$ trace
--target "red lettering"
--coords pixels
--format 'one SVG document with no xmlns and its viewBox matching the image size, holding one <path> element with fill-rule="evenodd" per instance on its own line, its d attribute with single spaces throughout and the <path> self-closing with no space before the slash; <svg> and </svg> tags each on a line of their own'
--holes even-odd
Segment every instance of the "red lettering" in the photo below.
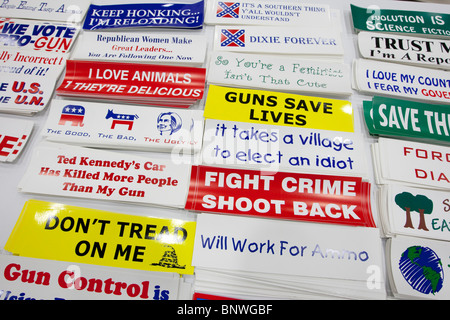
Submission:
<svg viewBox="0 0 450 320">
<path fill-rule="evenodd" d="M 17 280 L 20 276 L 20 272 L 17 272 L 18 271 L 22 268 L 21 267 L 19 264 L 17 264 L 11 263 L 13 264 L 9 264 L 5 269 L 4 274 L 5 279 L 9 281 L 13 281 Z M 12 272 L 12 270 L 13 268 L 17 270 L 16 272 Z"/>
<path fill-rule="evenodd" d="M 5 279 L 9 281 L 14 281 L 19 279 L 20 276 L 20 282 L 27 283 L 33 283 L 37 285 L 41 285 L 48 286 L 50 283 L 50 274 L 47 272 L 41 272 L 43 271 L 37 272 L 36 271 L 24 270 L 20 272 L 21 268 L 20 264 L 11 263 L 5 268 L 4 275 Z"/>
<path fill-rule="evenodd" d="M 4 137 L 0 143 L 0 156 L 7 156 L 11 153 L 9 152 L 3 151 L 3 149 L 12 149 L 14 146 L 14 144 L 9 144 L 9 142 L 13 142 L 16 143 L 19 139 L 19 138 L 8 136 L 4 136 Z"/>
<path fill-rule="evenodd" d="M 403 156 L 407 156 L 410 154 L 414 156 L 419 159 L 429 159 L 433 161 L 436 160 L 436 161 L 445 162 L 450 162 L 450 153 L 447 153 L 443 154 L 442 152 L 436 151 L 430 151 L 423 149 L 416 149 L 409 147 L 404 147 Z"/>
</svg>

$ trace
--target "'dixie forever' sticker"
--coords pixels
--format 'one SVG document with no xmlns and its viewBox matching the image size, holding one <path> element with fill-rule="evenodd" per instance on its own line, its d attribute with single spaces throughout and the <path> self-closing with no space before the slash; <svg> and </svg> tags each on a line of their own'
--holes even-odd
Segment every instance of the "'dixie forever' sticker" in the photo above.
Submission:
<svg viewBox="0 0 450 320">
<path fill-rule="evenodd" d="M 311 29 L 305 28 L 279 27 L 261 26 L 215 26 L 214 49 L 217 51 L 224 51 L 254 53 L 287 54 L 303 55 L 326 56 L 341 57 L 344 53 L 341 35 L 332 28 L 315 28 Z"/>
</svg>

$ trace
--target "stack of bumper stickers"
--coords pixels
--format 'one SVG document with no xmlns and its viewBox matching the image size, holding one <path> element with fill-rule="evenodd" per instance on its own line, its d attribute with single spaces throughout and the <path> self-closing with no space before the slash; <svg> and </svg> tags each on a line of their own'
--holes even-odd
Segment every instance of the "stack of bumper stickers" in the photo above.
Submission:
<svg viewBox="0 0 450 320">
<path fill-rule="evenodd" d="M 450 15 L 446 14 L 398 10 L 380 10 L 372 16 L 367 13 L 372 11 L 352 5 L 353 21 L 355 29 L 361 31 L 358 36 L 359 47 L 362 57 L 368 59 L 355 59 L 353 71 L 353 85 L 355 89 L 367 93 L 377 95 L 385 95 L 403 98 L 444 104 L 450 102 L 450 74 L 447 70 L 450 62 L 448 57 L 450 32 L 448 25 L 444 22 L 450 20 Z M 400 15 L 402 19 L 389 19 Z"/>
<path fill-rule="evenodd" d="M 203 132 L 203 112 L 199 110 L 170 110 L 166 108 L 148 108 L 140 106 L 106 104 L 80 101 L 62 100 L 53 100 L 48 118 L 42 134 L 48 141 L 60 142 L 89 147 L 124 149 L 149 151 L 194 153 L 201 150 Z"/>
<path fill-rule="evenodd" d="M 32 20 L 5 18 L 0 18 L 0 25 L 0 59 L 2 79 L 0 86 L 0 112 L 4 112 L 17 114 L 32 115 L 43 110 L 50 101 L 57 82 L 65 66 L 67 55 L 73 44 L 79 32 L 79 26 L 64 23 L 51 23 Z"/>
<path fill-rule="evenodd" d="M 208 95 L 205 107 L 204 117 L 208 119 L 235 121 L 292 127 L 297 128 L 319 129 L 324 130 L 348 132 L 354 132 L 353 114 L 353 110 L 351 102 L 345 100 L 341 100 L 307 96 L 297 94 L 269 91 L 233 88 L 210 85 Z"/>
<path fill-rule="evenodd" d="M 9 0 L 0 7 L 0 17 L 11 17 L 15 18 L 39 20 L 52 21 L 66 22 L 79 23 L 83 20 L 85 16 L 91 1 L 89 0 L 80 0 L 75 2 L 71 0 L 58 0 L 60 1 L 50 0 L 43 2 L 39 0 L 27 0 L 25 4 L 22 0 Z"/>
<path fill-rule="evenodd" d="M 370 184 L 360 178 L 305 174 L 301 173 L 269 172 L 262 173 L 256 170 L 226 169 L 216 167 L 194 166 L 192 171 L 190 188 L 186 205 L 186 209 L 195 211 L 237 215 L 247 215 L 256 217 L 292 220 L 367 227 L 371 228 L 375 227 L 370 206 Z"/>
<path fill-rule="evenodd" d="M 192 3 L 148 3 L 148 1 L 136 1 L 131 4 L 125 4 L 120 1 L 100 1 L 93 2 L 89 8 L 84 24 L 83 42 L 78 45 L 72 57 L 68 62 L 64 80 L 57 90 L 58 95 L 63 96 L 120 101 L 125 103 L 187 108 L 203 98 L 206 74 L 206 70 L 200 67 L 194 68 L 193 65 L 203 65 L 206 53 L 206 38 L 203 32 L 187 32 L 168 30 L 149 33 L 140 31 L 124 32 L 98 32 L 105 29 L 149 27 L 184 28 L 201 28 L 203 23 L 204 5 L 203 1 Z"/>
<path fill-rule="evenodd" d="M 58 95 L 84 98 L 114 100 L 131 103 L 187 108 L 196 102 L 202 99 L 205 85 L 205 69 L 200 68 L 127 63 L 121 63 L 75 60 L 68 60 L 65 77 L 61 85 L 57 90 Z"/>
<path fill-rule="evenodd" d="M 391 262 L 391 266 L 388 263 L 389 277 L 393 292 L 398 298 L 413 299 L 422 299 L 426 297 L 433 299 L 439 299 L 448 300 L 450 293 L 446 276 L 450 263 L 448 251 L 448 242 L 439 241 L 399 236 L 388 240 L 386 250 L 387 257 Z"/>
<path fill-rule="evenodd" d="M 381 267 L 377 269 L 369 290 L 367 282 L 368 265 L 382 266 L 381 243 L 371 209 L 371 186 L 367 179 L 367 167 L 363 155 L 361 139 L 354 131 L 353 108 L 349 101 L 319 96 L 348 96 L 351 92 L 350 68 L 341 62 L 344 52 L 338 21 L 328 6 L 291 3 L 210 1 L 207 5 L 205 23 L 215 25 L 214 51 L 211 56 L 207 79 L 210 84 L 204 114 L 206 119 L 200 165 L 192 167 L 191 181 L 185 209 L 199 213 L 193 261 L 196 271 L 195 292 L 234 298 L 256 297 L 261 298 L 380 298 L 385 294 Z M 354 237 L 361 240 L 357 249 L 345 242 Z M 312 94 L 316 96 L 305 96 L 298 93 Z M 345 239 L 337 245 L 337 239 Z"/>
<path fill-rule="evenodd" d="M 243 54 L 228 52 L 215 52 L 212 56 L 208 71 L 208 75 L 207 79 L 209 83 L 219 85 L 237 86 L 243 88 L 275 89 L 285 92 L 301 92 L 318 94 L 335 95 L 342 95 L 346 96 L 351 94 L 351 74 L 349 65 L 337 62 L 332 62 L 294 58 L 255 54 Z"/>
<path fill-rule="evenodd" d="M 450 271 L 448 248 L 450 241 L 450 229 L 447 217 L 450 207 L 448 193 L 450 186 L 449 156 L 450 118 L 450 87 L 449 58 L 450 14 L 380 9 L 373 16 L 368 17 L 369 10 L 352 6 L 354 28 L 360 31 L 358 37 L 360 53 L 364 59 L 355 60 L 354 85 L 359 90 L 377 95 L 370 101 L 364 101 L 364 114 L 369 133 L 380 138 L 372 146 L 376 182 L 380 185 L 378 195 L 382 232 L 387 239 L 385 249 L 387 268 L 387 274 L 392 292 L 395 298 L 450 299 L 450 285 L 445 274 Z M 387 19 L 400 15 L 402 19 Z"/>
<path fill-rule="evenodd" d="M 371 203 L 371 185 L 367 180 L 368 174 L 360 137 L 354 133 L 353 110 L 350 101 L 299 95 L 292 93 L 225 87 L 210 84 L 204 115 L 206 119 L 201 158 L 202 166 L 192 166 L 190 187 L 185 209 L 199 213 L 194 251 L 193 264 L 196 268 L 195 292 L 237 298 L 247 297 L 296 299 L 303 298 L 381 298 L 385 296 L 385 287 L 382 272 L 382 256 L 381 239 L 372 214 Z M 243 55 L 239 59 L 217 55 L 214 59 L 222 64 L 227 60 L 238 64 Z M 357 246 L 350 246 L 353 237 L 360 239 Z M 374 276 L 368 282 L 367 277 L 368 272 Z"/>
<path fill-rule="evenodd" d="M 280 2 L 264 1 L 256 3 L 252 1 L 226 2 L 216 0 L 208 2 L 205 23 L 215 25 L 214 50 L 231 52 L 244 53 L 295 55 L 301 55 L 316 58 L 333 59 L 341 59 L 344 52 L 340 31 L 340 21 L 334 14 L 327 5 Z"/>
<path fill-rule="evenodd" d="M 14 255 L 0 255 L 0 299 L 11 300 L 40 299 L 116 299 L 159 300 L 188 299 L 192 297 L 191 279 L 194 273 L 192 259 L 196 221 L 180 209 L 184 208 L 189 187 L 191 155 L 202 150 L 203 118 L 201 110 L 184 110 L 203 98 L 206 72 L 203 66 L 206 54 L 205 32 L 190 31 L 203 25 L 204 1 L 188 4 L 149 3 L 138 0 L 131 4 L 96 1 L 88 8 L 90 1 L 83 1 L 73 5 L 67 1 L 28 2 L 11 0 L 2 4 L 8 18 L 1 20 L 2 45 L 0 61 L 6 65 L 2 69 L 12 81 L 0 83 L 2 111 L 23 114 L 37 113 L 50 103 L 51 107 L 41 135 L 45 140 L 35 146 L 27 169 L 18 186 L 19 191 L 50 196 L 79 198 L 87 200 L 117 201 L 141 205 L 158 207 L 157 212 L 166 217 L 179 217 L 181 212 L 182 219 L 149 217 L 145 214 L 135 216 L 33 200 L 26 202 L 4 249 Z M 33 125 L 5 120 L 0 137 L 1 161 L 13 161 L 25 144 Z M 190 32 L 162 30 L 150 34 L 142 31 L 122 32 L 99 32 L 100 29 L 144 26 L 179 28 L 189 28 Z M 37 276 L 34 283 L 20 281 L 16 274 L 35 269 Z M 153 151 L 150 156 L 120 151 Z M 55 23 L 21 20 L 27 18 L 41 18 Z M 56 92 L 62 97 L 52 100 L 54 85 L 59 82 Z M 74 43 L 86 14 L 78 45 Z M 150 108 L 135 105 L 140 104 L 173 108 Z M 7 109 L 10 102 L 24 106 Z M 102 148 L 121 149 L 115 152 L 100 150 Z M 107 104 L 88 100 L 108 100 Z M 26 13 L 36 12 L 35 16 L 22 16 Z M 78 96 L 82 101 L 66 99 Z M 65 76 L 58 80 L 65 67 Z"/>
<path fill-rule="evenodd" d="M 33 129 L 34 123 L 28 120 L 24 120 L 12 119 L 0 117 L 0 162 L 11 162 L 15 161 L 22 151 L 27 143 Z"/>
<path fill-rule="evenodd" d="M 94 265 L 51 260 L 40 259 L 9 255 L 0 255 L 0 288 L 0 300 L 137 300 L 141 301 L 152 300 L 186 300 L 191 298 L 191 284 L 188 283 L 176 273 L 149 272 L 114 267 L 103 267 Z M 30 282 L 21 280 L 21 272 L 36 272 L 36 278 Z"/>
<path fill-rule="evenodd" d="M 122 0 L 94 0 L 89 8 L 83 27 L 86 30 L 98 30 L 105 29 L 147 27 L 190 28 L 202 28 L 204 17 L 204 1 L 190 2 L 183 3 L 177 2 L 173 3 L 159 2 L 150 2 L 147 0 L 133 0 L 132 3 L 126 3 Z"/>
<path fill-rule="evenodd" d="M 450 223 L 446 216 L 450 211 L 449 137 L 450 133 L 449 88 L 450 14 L 381 10 L 374 12 L 351 5 L 360 53 L 352 67 L 344 62 L 343 13 L 325 4 L 246 0 L 235 2 L 192 0 L 169 2 L 138 0 L 126 3 L 122 0 L 62 1 L 9 0 L 0 5 L 0 50 L 1 74 L 6 75 L 0 82 L 0 112 L 30 116 L 49 106 L 48 116 L 39 129 L 42 140 L 36 144 L 17 189 L 24 196 L 32 194 L 93 203 L 93 209 L 37 200 L 27 200 L 3 249 L 12 255 L 0 254 L 0 300 L 53 299 L 111 299 L 166 300 L 206 297 L 233 299 L 384 299 L 389 287 L 396 298 L 450 299 L 449 276 Z M 14 162 L 29 138 L 34 123 L 0 117 L 0 162 Z M 370 148 L 358 127 L 351 97 L 352 89 L 375 95 L 362 106 L 368 131 L 377 141 Z M 120 203 L 129 214 L 99 210 L 96 203 L 104 208 Z M 402 16 L 397 26 L 391 21 L 393 16 Z M 374 160 L 374 175 L 371 171 L 367 160 Z M 37 275 L 23 282 L 24 274 Z M 210 30 L 201 30 L 204 22 Z M 373 176 L 379 188 L 372 186 Z"/>
<path fill-rule="evenodd" d="M 212 292 L 223 296 L 244 297 L 252 296 L 261 299 L 270 299 L 355 298 L 376 299 L 385 297 L 382 267 L 383 260 L 381 243 L 378 230 L 374 228 L 341 227 L 329 225 L 298 223 L 241 217 L 230 217 L 202 214 L 198 216 L 194 252 L 193 264 L 196 268 L 195 290 L 201 292 Z"/>
<path fill-rule="evenodd" d="M 450 105 L 436 105 L 428 103 L 421 103 L 410 101 L 375 96 L 371 101 L 364 101 L 364 110 L 365 120 L 369 131 L 372 135 L 376 135 L 390 137 L 405 137 L 437 143 L 450 141 Z"/>
<path fill-rule="evenodd" d="M 450 190 L 450 175 L 448 163 L 449 163 L 450 147 L 425 143 L 384 138 L 379 138 L 379 141 L 373 145 L 376 179 L 379 184 L 398 183 L 414 186 L 426 186 L 430 188 L 434 188 Z"/>
<path fill-rule="evenodd" d="M 0 256 L 2 294 L 13 295 L 22 288 L 34 298 L 73 299 L 146 299 L 161 300 L 188 298 L 191 294 L 190 285 L 185 283 L 178 274 L 193 274 L 194 269 L 191 264 L 196 222 L 128 215 L 40 201 L 31 200 L 26 203 L 5 247 L 8 251 L 21 258 L 9 256 Z M 34 269 L 41 268 L 33 288 L 25 282 L 9 291 L 15 281 L 19 281 L 17 275 L 21 267 L 24 273 L 28 265 Z M 137 272 L 128 269 L 148 271 Z M 47 286 L 39 290 L 40 285 Z"/>
<path fill-rule="evenodd" d="M 424 101 L 432 103 L 449 103 L 450 99 L 450 71 L 437 70 L 421 67 L 405 66 L 405 65 L 359 59 L 354 62 L 353 68 L 354 74 L 354 87 L 358 90 L 369 94 L 380 95 L 386 95 L 401 98 Z"/>
<path fill-rule="evenodd" d="M 180 65 L 202 65 L 205 61 L 207 42 L 205 34 L 201 33 L 197 33 L 165 30 L 166 31 L 156 31 L 151 33 L 137 32 L 117 32 L 111 33 L 89 31 L 83 34 L 83 41 L 76 46 L 72 55 L 72 59 L 79 60 L 92 60 L 122 62 L 151 63 L 171 64 Z M 87 47 L 86 43 L 92 44 Z"/>
<path fill-rule="evenodd" d="M 43 142 L 34 149 L 30 164 L 23 178 L 19 184 L 19 190 L 23 192 L 54 195 L 59 196 L 118 201 L 179 208 L 183 208 L 189 183 L 190 165 L 182 161 L 178 163 L 172 159 L 144 156 L 137 156 L 121 153 L 48 142 Z"/>
<path fill-rule="evenodd" d="M 241 1 L 237 3 L 225 2 L 218 0 L 206 1 L 205 20 L 205 24 L 220 25 L 228 24 L 233 25 L 257 25 L 290 26 L 330 27 L 332 26 L 331 19 L 331 10 L 328 5 L 304 3 L 295 3 L 264 1 L 259 1 L 256 3 L 253 1 Z"/>
</svg>

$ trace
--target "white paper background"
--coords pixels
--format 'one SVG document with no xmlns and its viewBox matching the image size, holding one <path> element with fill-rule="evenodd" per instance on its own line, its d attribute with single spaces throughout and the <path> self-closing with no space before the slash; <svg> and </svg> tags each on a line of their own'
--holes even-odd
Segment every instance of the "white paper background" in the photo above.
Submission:
<svg viewBox="0 0 450 320">
<path fill-rule="evenodd" d="M 25 202 L 29 199 L 37 199 L 117 212 L 145 216 L 168 217 L 178 218 L 195 217 L 195 215 L 182 210 L 168 210 L 154 207 L 85 199 L 76 199 L 64 197 L 36 196 L 17 192 L 17 186 L 29 163 L 32 151 L 38 142 L 43 140 L 38 134 L 34 134 L 18 160 L 11 164 L 0 163 L 0 197 L 3 205 L 0 211 L 0 251 L 4 246 L 19 216 Z M 331 8 L 341 10 L 341 17 L 343 32 L 342 38 L 345 50 L 344 62 L 350 64 L 355 57 L 359 57 L 357 46 L 357 34 L 353 31 L 350 8 L 350 2 L 363 7 L 377 4 L 385 8 L 405 10 L 431 11 L 440 13 L 449 11 L 449 6 L 400 1 L 348 0 L 321 0 L 320 3 L 329 4 Z M 353 104 L 355 112 L 355 132 L 363 134 L 365 144 L 365 154 L 368 161 L 369 169 L 373 165 L 371 160 L 370 145 L 375 139 L 369 136 L 363 118 L 362 100 L 371 100 L 371 95 L 361 95 L 354 90 L 350 100 Z M 47 117 L 48 113 L 47 109 L 32 118 L 37 129 L 33 132 L 40 132 Z M 213 36 L 214 26 L 205 26 L 210 50 Z M 137 152 L 133 154 L 154 157 L 166 157 L 169 155 L 156 153 Z M 192 108 L 203 109 L 205 99 Z M 24 118 L 19 116 L 7 115 L 1 116 L 12 118 Z M 378 214 L 375 208 L 374 213 L 376 222 Z M 82 33 L 80 33 L 78 41 L 82 40 Z M 374 178 L 370 176 L 370 181 L 374 183 Z M 128 150 L 120 152 L 130 153 Z"/>
</svg>

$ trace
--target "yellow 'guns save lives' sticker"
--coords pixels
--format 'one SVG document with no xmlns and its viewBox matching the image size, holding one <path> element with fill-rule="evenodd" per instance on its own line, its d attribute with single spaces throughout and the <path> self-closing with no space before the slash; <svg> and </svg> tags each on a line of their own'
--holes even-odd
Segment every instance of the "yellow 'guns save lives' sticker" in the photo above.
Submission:
<svg viewBox="0 0 450 320">
<path fill-rule="evenodd" d="M 352 105 L 349 101 L 330 99 L 277 92 L 223 87 L 210 85 L 205 108 L 204 117 L 210 119 L 235 121 L 307 128 L 349 132 L 354 132 L 353 119 L 353 112 Z"/>
</svg>

